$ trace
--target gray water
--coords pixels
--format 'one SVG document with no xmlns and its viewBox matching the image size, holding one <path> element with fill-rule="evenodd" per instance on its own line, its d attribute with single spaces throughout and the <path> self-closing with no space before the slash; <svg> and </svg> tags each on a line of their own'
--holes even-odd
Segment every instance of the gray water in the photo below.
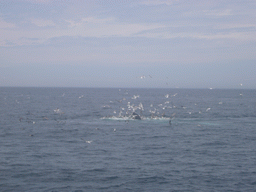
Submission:
<svg viewBox="0 0 256 192">
<path fill-rule="evenodd" d="M 165 89 L 108 89 L 78 88 L 0 88 L 0 191 L 256 191 L 256 90 Z M 130 114 L 134 111 L 141 116 L 141 120 L 134 120 Z"/>
</svg>

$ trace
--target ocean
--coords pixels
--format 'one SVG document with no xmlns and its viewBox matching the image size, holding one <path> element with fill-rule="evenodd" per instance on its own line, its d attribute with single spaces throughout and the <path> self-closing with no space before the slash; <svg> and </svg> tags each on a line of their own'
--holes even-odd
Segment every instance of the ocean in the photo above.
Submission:
<svg viewBox="0 0 256 192">
<path fill-rule="evenodd" d="M 256 90 L 234 89 L 154 89 L 80 88 L 15 88 L 1 87 L 0 95 L 0 191 L 62 191 L 168 191 L 256 191 Z"/>
</svg>

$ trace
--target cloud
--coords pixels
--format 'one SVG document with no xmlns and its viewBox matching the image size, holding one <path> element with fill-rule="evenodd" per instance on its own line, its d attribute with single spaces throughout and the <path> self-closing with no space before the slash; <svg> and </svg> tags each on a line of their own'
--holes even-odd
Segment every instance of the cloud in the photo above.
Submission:
<svg viewBox="0 0 256 192">
<path fill-rule="evenodd" d="M 52 20 L 38 19 L 31 19 L 31 23 L 32 23 L 37 26 L 40 27 L 49 27 L 56 26 L 56 25 Z"/>
<path fill-rule="evenodd" d="M 5 21 L 1 18 L 0 19 L 0 29 L 8 29 L 16 27 L 15 26 L 13 23 L 9 23 Z"/>
<path fill-rule="evenodd" d="M 88 24 L 112 24 L 116 21 L 115 20 L 114 18 L 101 18 L 103 19 L 92 17 L 86 17 L 88 18 L 83 18 L 79 21 L 78 22 L 73 20 L 66 20 L 67 23 L 69 23 L 69 27 L 73 28 L 76 27 L 82 27 Z"/>
<path fill-rule="evenodd" d="M 31 3 L 34 3 L 34 4 L 47 4 L 55 0 L 24 0 Z M 22 1 L 22 0 L 19 0 L 19 1 Z M 56 0 L 55 1 L 56 1 Z"/>
<path fill-rule="evenodd" d="M 143 31 L 140 33 L 136 34 L 137 37 L 165 39 L 186 39 L 209 40 L 228 40 L 249 41 L 256 41 L 256 37 L 255 32 L 256 26 L 252 25 L 243 25 L 231 24 L 227 25 L 221 24 L 215 26 L 215 25 L 204 26 L 196 25 L 191 24 L 187 26 L 184 26 L 180 24 L 181 25 L 175 25 L 171 27 L 166 26 L 161 28 L 151 30 L 147 30 Z"/>
<path fill-rule="evenodd" d="M 232 15 L 232 10 L 230 9 L 226 9 L 224 10 L 204 10 L 203 13 L 208 16 L 220 17 L 227 16 L 232 16 L 233 14 Z"/>
<path fill-rule="evenodd" d="M 101 18 L 95 17 L 85 17 L 77 21 L 70 19 L 64 21 L 65 25 L 56 23 L 51 20 L 37 19 L 31 19 L 30 22 L 37 27 L 27 29 L 21 27 L 17 27 L 13 24 L 5 22 L 1 20 L 2 24 L 0 30 L 0 46 L 8 46 L 6 47 L 14 46 L 43 44 L 47 43 L 49 39 L 66 36 L 67 37 L 86 37 L 90 38 L 125 37 L 155 38 L 158 39 L 173 39 L 180 38 L 187 39 L 210 40 L 223 40 L 256 41 L 255 29 L 255 25 L 231 23 L 227 25 L 224 23 L 206 26 L 200 26 L 200 23 L 185 25 L 184 23 L 180 23 L 172 25 L 171 24 L 145 23 L 119 22 L 116 18 L 112 17 Z"/>
<path fill-rule="evenodd" d="M 12 42 L 13 45 L 28 45 L 33 42 L 34 43 L 36 42 L 30 40 L 35 38 L 37 43 L 47 42 L 47 40 L 56 37 L 68 36 L 73 37 L 95 37 L 99 38 L 110 37 L 132 37 L 141 32 L 144 31 L 161 28 L 163 25 L 152 23 L 153 24 L 133 23 L 129 23 L 119 22 L 115 19 L 110 17 L 111 18 L 84 17 L 79 21 L 70 20 L 66 20 L 66 27 L 50 20 L 36 19 L 31 19 L 31 23 L 39 27 L 47 27 L 42 30 L 39 28 L 30 28 L 28 29 L 24 27 L 18 27 L 14 30 L 0 30 L 0 46 L 11 46 L 10 43 L 7 45 L 5 41 Z M 11 25 L 4 24 L 6 27 Z"/>
<path fill-rule="evenodd" d="M 169 5 L 167 6 L 174 4 L 172 3 L 179 1 L 177 0 L 145 0 L 141 2 L 140 3 L 140 4 L 149 6 L 164 5 Z"/>
<path fill-rule="evenodd" d="M 130 37 L 140 32 L 147 30 L 157 29 L 162 27 L 164 26 L 159 24 L 153 23 L 149 24 L 137 23 L 127 23 L 115 21 L 117 20 L 113 18 L 105 18 L 101 19 L 93 17 L 82 18 L 80 22 L 76 22 L 72 20 L 68 20 L 69 25 L 69 29 L 67 31 L 68 34 L 77 36 L 88 37 L 114 37 L 112 36 L 121 37 Z"/>
<path fill-rule="evenodd" d="M 45 44 L 52 38 L 65 37 L 86 37 L 90 38 L 129 37 L 164 39 L 175 39 L 179 38 L 184 39 L 213 40 L 213 39 L 226 40 L 231 39 L 245 41 L 250 40 L 255 41 L 256 37 L 255 32 L 255 26 L 251 15 L 242 15 L 236 11 L 235 6 L 224 6 L 220 9 L 215 6 L 211 9 L 213 3 L 205 2 L 199 5 L 191 2 L 176 0 L 146 0 L 136 1 L 136 4 L 149 6 L 162 5 L 168 5 L 164 7 L 127 6 L 127 4 L 114 9 L 107 9 L 98 5 L 96 2 L 94 6 L 89 6 L 85 3 L 75 3 L 74 8 L 71 4 L 66 4 L 61 7 L 57 6 L 57 0 L 26 0 L 27 2 L 48 4 L 53 3 L 49 6 L 41 5 L 35 5 L 36 8 L 47 8 L 47 12 L 28 14 L 22 13 L 18 20 L 11 18 L 14 23 L 9 23 L 0 18 L 0 46 L 5 46 Z M 177 4 L 179 1 L 179 6 L 171 7 L 170 5 Z M 78 9 L 78 5 L 83 11 Z M 138 19 L 140 15 L 143 19 Z M 88 6 L 92 11 L 90 13 Z M 125 10 L 128 12 L 121 12 Z M 78 14 L 73 13 L 78 12 Z"/>
</svg>

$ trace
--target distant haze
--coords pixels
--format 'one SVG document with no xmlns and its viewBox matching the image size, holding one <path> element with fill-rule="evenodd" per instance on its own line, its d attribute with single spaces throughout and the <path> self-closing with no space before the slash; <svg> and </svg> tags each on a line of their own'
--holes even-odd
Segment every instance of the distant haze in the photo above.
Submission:
<svg viewBox="0 0 256 192">
<path fill-rule="evenodd" d="M 128 0 L 120 1 L 108 0 L 104 1 L 96 0 L 73 1 L 63 0 L 8 0 L 0 2 L 0 86 L 66 87 L 125 87 L 166 88 L 215 88 L 256 89 L 256 1 L 249 0 L 203 1 L 173 0 Z"/>
</svg>

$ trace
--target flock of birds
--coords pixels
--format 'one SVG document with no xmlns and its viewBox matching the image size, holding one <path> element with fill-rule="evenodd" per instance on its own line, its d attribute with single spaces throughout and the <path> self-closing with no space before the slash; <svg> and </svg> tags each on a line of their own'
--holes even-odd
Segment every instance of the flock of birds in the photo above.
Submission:
<svg viewBox="0 0 256 192">
<path fill-rule="evenodd" d="M 129 121 L 130 120 L 163 120 L 168 121 L 170 125 L 173 118 L 174 120 L 176 113 L 174 112 L 171 113 L 170 111 L 174 111 L 173 109 L 178 108 L 187 109 L 187 107 L 183 106 L 178 107 L 173 104 L 172 99 L 172 98 L 177 96 L 179 94 L 177 93 L 173 94 L 165 94 L 164 97 L 165 98 L 163 103 L 157 104 L 151 104 L 145 108 L 141 101 L 137 101 L 140 99 L 140 95 L 136 94 L 135 95 L 131 95 L 129 98 L 125 97 L 121 99 L 117 99 L 113 101 L 109 101 L 110 104 L 104 105 L 100 107 L 104 110 L 108 110 L 109 114 L 101 118 L 102 119 L 121 120 Z M 53 110 L 55 114 L 59 114 L 60 115 L 64 114 L 64 113 L 61 109 L 57 108 Z M 207 112 L 211 110 L 211 108 L 209 107 L 204 111 Z M 84 95 L 82 95 L 78 97 L 80 99 L 84 97 Z M 188 110 L 187 114 L 192 114 L 192 112 Z M 125 94 L 128 95 L 128 91 L 126 91 Z M 219 102 L 220 105 L 223 102 Z M 202 113 L 200 110 L 198 113 Z M 116 107 L 116 109 L 112 108 Z M 172 109 L 172 110 L 168 110 L 168 109 Z M 121 91 L 121 89 L 118 90 Z"/>
<path fill-rule="evenodd" d="M 187 109 L 187 107 L 183 106 L 175 106 L 173 103 L 173 98 L 177 96 L 179 93 L 166 94 L 162 96 L 163 103 L 157 103 L 159 104 L 153 103 L 146 103 L 146 108 L 142 103 L 139 94 L 129 94 L 128 91 L 121 94 L 127 95 L 120 99 L 116 99 L 112 101 L 109 101 L 109 104 L 101 106 L 101 109 L 107 109 L 108 115 L 101 117 L 101 119 L 125 120 L 168 120 L 171 124 L 171 120 L 175 118 L 176 115 L 175 110 L 176 108 Z M 53 113 L 57 115 L 63 115 L 64 113 L 60 108 L 53 109 Z M 207 107 L 209 108 L 204 109 L 206 113 L 211 110 L 211 107 Z M 36 122 L 33 120 L 27 120 L 27 122 L 35 124 Z M 20 117 L 19 122 L 26 120 L 22 117 Z M 79 95 L 78 99 L 84 98 L 84 95 Z M 188 111 L 185 113 L 191 114 L 194 112 L 192 111 Z M 48 117 L 43 117 L 43 120 L 48 120 Z M 197 112 L 200 113 L 204 112 L 202 110 Z M 222 105 L 222 100 L 218 104 Z M 65 93 L 61 96 L 64 97 Z M 121 90 L 119 88 L 119 93 Z M 61 122 L 60 120 L 56 122 Z"/>
<path fill-rule="evenodd" d="M 170 100 L 171 97 L 174 97 L 178 95 L 178 93 L 174 93 L 176 94 L 169 94 L 163 95 L 166 99 L 164 103 L 155 105 L 154 104 L 150 104 L 150 106 L 145 109 L 144 105 L 140 102 L 132 102 L 132 100 L 135 100 L 139 99 L 141 95 L 134 95 L 130 98 L 131 100 L 127 101 L 126 105 L 124 101 L 128 100 L 127 98 L 123 98 L 115 101 L 110 101 L 110 103 L 114 103 L 117 102 L 119 103 L 118 108 L 118 110 L 113 110 L 113 115 L 109 115 L 101 118 L 104 119 L 123 120 L 127 121 L 132 120 L 168 120 L 169 124 L 171 124 L 171 121 L 174 117 L 176 113 L 173 113 L 168 115 L 164 114 L 166 109 L 176 108 Z M 111 109 L 113 108 L 109 105 L 106 105 L 102 106 L 102 109 Z M 128 94 L 128 92 L 125 93 Z"/>
<path fill-rule="evenodd" d="M 141 96 L 138 94 L 129 94 L 128 91 L 124 92 L 120 89 L 119 90 L 123 98 L 117 99 L 110 101 L 107 105 L 99 106 L 102 109 L 97 109 L 104 114 L 109 114 L 100 118 L 103 120 L 113 120 L 124 121 L 128 123 L 130 121 L 153 120 L 160 120 L 164 122 L 171 124 L 177 121 L 173 121 L 176 117 L 180 115 L 176 110 L 184 109 L 182 113 L 186 113 L 190 115 L 196 111 L 190 111 L 191 106 L 185 107 L 187 106 L 182 106 L 178 104 L 174 104 L 175 100 L 174 97 L 178 98 L 177 97 L 178 93 L 167 94 L 160 96 L 161 103 L 151 103 L 141 99 Z M 53 119 L 50 117 L 43 116 L 41 120 L 48 120 L 48 118 L 54 120 L 59 124 L 66 124 L 66 119 L 63 119 L 65 112 L 58 108 L 54 108 L 52 112 L 53 112 Z M 28 123 L 35 124 L 38 119 L 32 119 L 33 115 L 29 112 L 27 112 L 26 117 L 20 117 L 19 120 L 21 122 L 25 122 L 24 121 Z M 210 107 L 201 109 L 195 113 L 206 113 L 213 109 Z M 89 140 L 85 140 L 83 141 L 89 144 L 93 141 Z M 87 96 L 81 95 L 77 99 L 82 99 Z M 221 101 L 219 101 L 218 105 L 222 105 L 224 103 Z M 145 106 L 141 103 L 145 101 Z M 34 136 L 32 133 L 28 136 Z M 17 99 L 15 103 L 19 103 Z M 116 128 L 112 131 L 116 132 Z M 65 93 L 61 96 L 64 97 Z"/>
<path fill-rule="evenodd" d="M 203 109 L 196 108 L 200 110 L 198 112 L 191 110 L 191 106 L 188 107 L 179 105 L 177 106 L 174 105 L 173 101 L 175 101 L 174 97 L 176 97 L 179 93 L 165 94 L 159 99 L 163 102 L 156 104 L 158 103 L 154 103 L 145 102 L 146 108 L 142 103 L 139 94 L 129 94 L 127 90 L 125 92 L 121 92 L 121 89 L 119 89 L 120 95 L 127 95 L 120 99 L 116 99 L 112 101 L 109 101 L 109 104 L 101 106 L 101 109 L 103 109 L 102 114 L 108 113 L 106 116 L 102 115 L 101 119 L 123 120 L 127 121 L 132 120 L 163 120 L 168 121 L 171 125 L 171 121 L 176 117 L 176 113 L 179 113 L 174 109 L 182 109 L 187 110 L 182 112 L 183 114 L 186 113 L 190 115 L 193 113 L 198 113 L 200 114 L 204 112 L 208 112 L 212 109 L 210 107 Z M 58 119 L 58 117 L 63 115 L 64 113 L 60 108 L 53 109 L 53 114 L 55 114 L 54 120 L 59 123 L 63 123 L 63 119 Z M 20 116 L 19 121 L 26 121 L 29 123 L 36 124 L 35 120 L 28 119 Z M 84 95 L 80 95 L 77 99 L 81 99 L 85 97 Z M 43 117 L 43 120 L 48 120 L 48 117 Z M 221 101 L 218 104 L 220 105 L 224 103 Z M 27 118 L 30 114 L 28 111 Z M 64 97 L 65 93 L 61 96 Z M 19 102 L 16 100 L 17 104 Z"/>
</svg>

